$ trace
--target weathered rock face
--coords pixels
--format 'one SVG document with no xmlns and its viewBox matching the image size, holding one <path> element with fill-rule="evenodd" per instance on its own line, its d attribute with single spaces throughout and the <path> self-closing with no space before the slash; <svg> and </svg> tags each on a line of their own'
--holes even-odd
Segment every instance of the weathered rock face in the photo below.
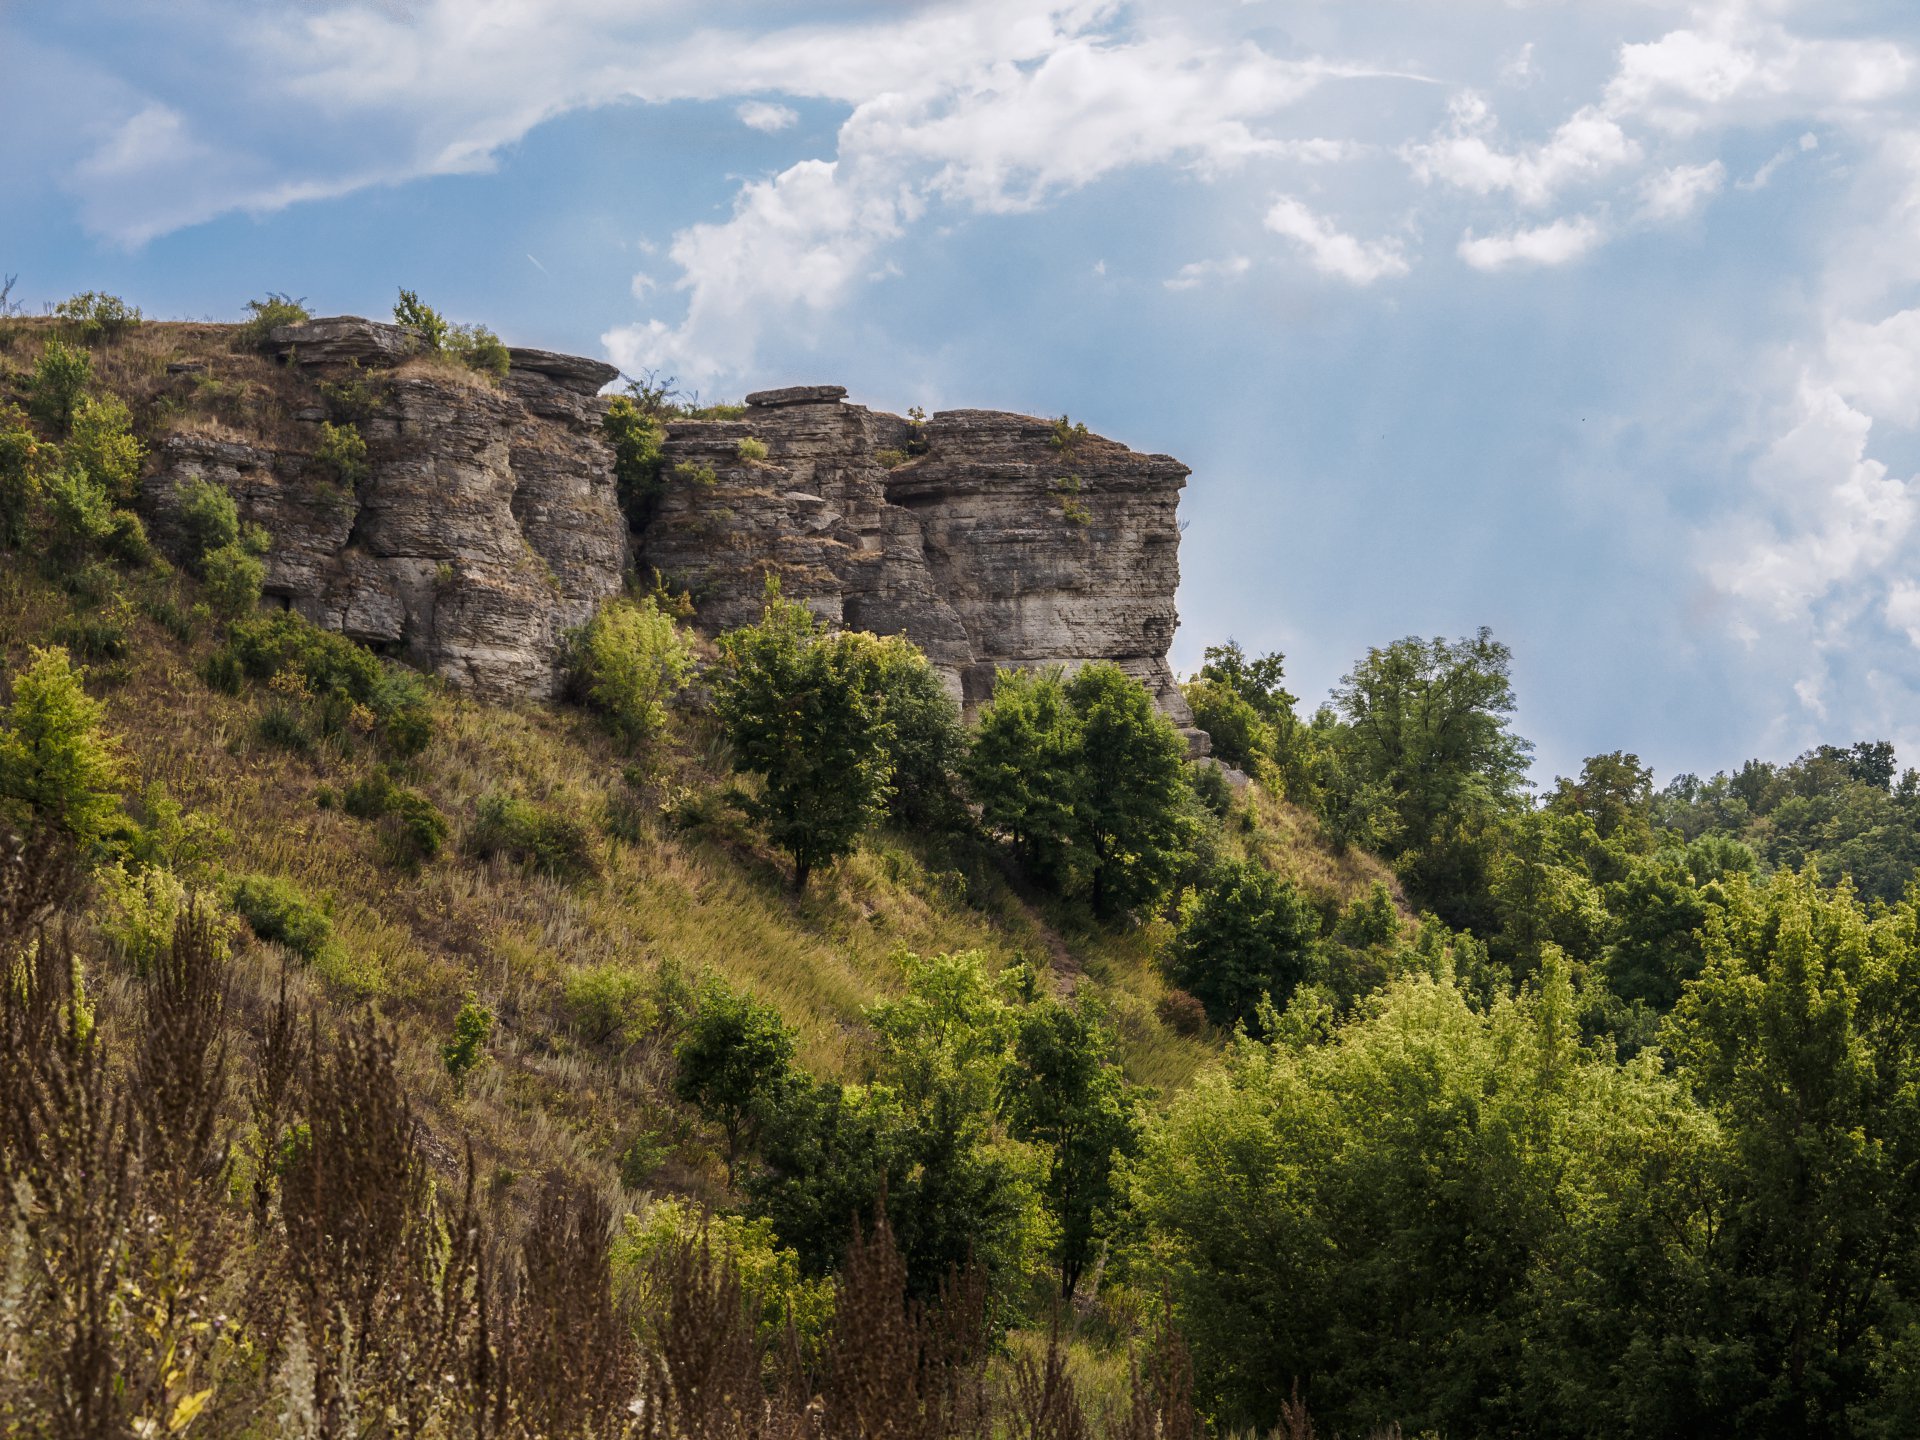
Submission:
<svg viewBox="0 0 1920 1440">
<path fill-rule="evenodd" d="M 997 668 L 1114 660 L 1142 680 L 1179 724 L 1192 722 L 1165 658 L 1177 621 L 1177 499 L 1189 472 L 1181 463 L 1027 416 L 957 409 L 918 423 L 846 403 L 842 386 L 801 386 L 753 394 L 740 420 L 672 422 L 667 430 L 665 494 L 643 535 L 629 535 L 601 428 L 613 366 L 549 352 L 515 348 L 503 387 L 417 356 L 417 336 L 400 327 L 341 316 L 276 330 L 271 343 L 285 363 L 322 384 L 295 417 L 310 438 L 272 446 L 184 433 L 161 440 L 143 499 L 156 540 L 178 544 L 181 486 L 205 478 L 233 493 L 243 517 L 272 534 L 267 593 L 312 619 L 487 696 L 544 698 L 555 692 L 563 635 L 617 590 L 631 561 L 693 591 L 701 624 L 714 632 L 758 618 L 767 575 L 834 624 L 911 637 L 970 710 L 989 697 Z M 349 490 L 314 458 L 321 421 L 350 409 L 368 444 L 370 474 Z M 765 445 L 765 459 L 741 456 L 746 440 Z"/>
<path fill-rule="evenodd" d="M 562 632 L 586 619 L 621 583 L 629 552 L 607 450 L 599 438 L 599 389 L 618 372 L 597 362 L 519 350 L 503 389 L 444 367 L 417 364 L 360 372 L 375 406 L 359 423 L 369 447 L 370 473 L 353 491 L 338 485 L 307 451 L 264 448 L 181 434 L 162 441 L 143 491 L 156 537 L 164 543 L 178 535 L 179 488 L 196 477 L 211 480 L 234 494 L 243 519 L 263 525 L 273 537 L 266 592 L 312 619 L 484 695 L 546 698 L 555 691 Z M 345 365 L 391 365 L 411 351 L 410 331 L 360 320 L 332 319 L 275 331 L 273 342 L 290 363 L 325 377 L 352 374 Z"/>
<path fill-rule="evenodd" d="M 692 591 L 701 621 L 721 629 L 756 617 L 767 573 L 778 574 L 784 591 L 837 624 L 912 637 L 971 709 L 989 696 L 997 668 L 1114 660 L 1142 680 L 1180 724 L 1191 720 L 1165 657 L 1177 623 L 1173 599 L 1178 577 L 1176 505 L 1189 470 L 1170 457 L 1141 455 L 1097 436 L 1058 437 L 1051 421 L 972 409 L 941 412 L 920 425 L 843 402 L 840 387 L 798 387 L 752 395 L 740 421 L 675 422 L 666 442 L 668 484 L 657 515 L 637 544 L 639 562 Z M 767 446 L 764 461 L 740 458 L 739 442 L 750 437 Z"/>
</svg>

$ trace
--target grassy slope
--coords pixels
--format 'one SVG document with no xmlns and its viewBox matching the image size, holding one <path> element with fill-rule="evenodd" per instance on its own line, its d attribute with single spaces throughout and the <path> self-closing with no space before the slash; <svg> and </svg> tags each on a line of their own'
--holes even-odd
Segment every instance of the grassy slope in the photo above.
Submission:
<svg viewBox="0 0 1920 1440">
<path fill-rule="evenodd" d="M 310 968 L 266 945 L 249 945 L 237 967 L 236 1004 L 256 1015 L 288 969 L 292 986 L 333 1010 L 372 1004 L 395 1027 L 423 1109 L 451 1161 L 455 1135 L 473 1136 L 483 1167 L 506 1190 L 511 1176 L 558 1165 L 604 1176 L 635 1137 L 652 1136 L 648 1185 L 714 1194 L 718 1171 L 709 1145 L 665 1098 L 669 1045 L 658 1032 L 625 1046 L 587 1043 L 571 1032 L 565 994 L 569 975 L 600 965 L 630 972 L 669 1004 L 673 983 L 713 972 L 774 1002 L 800 1033 L 802 1060 L 822 1074 L 858 1069 L 861 1007 L 893 986 L 897 952 L 978 948 L 1002 963 L 1024 958 L 1051 970 L 1056 985 L 1089 985 L 1115 1013 L 1135 1078 L 1163 1090 L 1179 1087 L 1212 1052 L 1211 1039 L 1176 1036 L 1154 1014 L 1162 987 L 1153 958 L 1165 925 L 1115 932 L 1070 909 L 1021 895 L 983 853 L 950 852 L 920 836 L 879 834 L 794 901 L 772 856 L 713 796 L 726 782 L 719 749 L 697 716 L 678 716 L 649 781 L 637 790 L 622 776 L 632 763 L 587 717 L 568 709 L 494 707 L 446 694 L 436 700 L 439 736 L 401 775 L 451 817 L 454 838 L 439 858 L 412 874 L 382 863 L 375 827 L 319 803 L 376 763 L 367 743 L 293 753 L 260 740 L 255 728 L 271 694 L 219 695 L 198 678 L 212 634 L 183 643 L 113 598 L 86 606 L 12 556 L 0 581 L 0 642 L 8 671 L 75 613 L 117 609 L 133 641 L 127 659 L 96 666 L 92 682 L 125 744 L 137 790 L 159 781 L 189 810 L 215 818 L 231 836 L 221 860 L 229 871 L 284 875 L 330 906 L 337 944 Z M 226 356 L 220 327 L 147 325 L 97 365 L 149 426 L 227 427 L 256 434 L 298 400 L 283 374 L 252 356 Z M 596 836 L 598 874 L 570 885 L 465 854 L 460 841 L 480 795 L 505 789 L 570 814 Z M 1328 853 L 1300 811 L 1254 792 L 1226 828 L 1229 850 L 1259 855 L 1320 893 L 1346 898 L 1387 873 L 1372 860 Z M 469 990 L 499 1015 L 490 1065 L 456 1098 L 437 1052 Z M 193 600 L 192 581 L 151 572 L 122 579 L 128 598 Z M 1 394 L 38 345 L 0 336 Z M 215 385 L 166 377 L 167 362 L 180 357 L 211 358 Z M 605 817 L 623 806 L 641 814 L 630 841 L 613 839 Z"/>
</svg>

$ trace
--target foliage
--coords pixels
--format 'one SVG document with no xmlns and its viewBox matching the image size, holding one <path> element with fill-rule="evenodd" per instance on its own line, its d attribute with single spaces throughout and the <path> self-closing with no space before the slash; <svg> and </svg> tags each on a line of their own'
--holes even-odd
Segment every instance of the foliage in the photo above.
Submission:
<svg viewBox="0 0 1920 1440">
<path fill-rule="evenodd" d="M 10 406 L 0 406 L 0 547 L 19 548 L 27 541 L 31 522 L 40 493 L 42 475 L 54 462 L 57 452 L 54 447 L 42 444 L 28 427 L 24 413 Z"/>
<path fill-rule="evenodd" d="M 741 437 L 736 446 L 736 452 L 739 459 L 748 462 L 761 462 L 767 460 L 768 452 L 767 445 L 756 437 Z"/>
<path fill-rule="evenodd" d="M 480 858 L 503 856 L 558 879 L 571 880 L 587 876 L 595 867 L 592 838 L 585 827 L 562 813 L 496 790 L 480 797 L 474 821 L 466 835 L 466 849 Z"/>
<path fill-rule="evenodd" d="M 695 665 L 693 641 L 651 597 L 609 600 L 571 640 L 570 659 L 574 685 L 583 699 L 603 716 L 610 730 L 629 745 L 644 745 L 659 735 L 667 720 L 667 705 L 685 684 Z"/>
<path fill-rule="evenodd" d="M 237 542 L 241 536 L 237 507 L 230 493 L 218 484 L 195 476 L 181 485 L 176 496 L 180 523 L 185 536 L 191 565 L 197 566 L 209 552 Z"/>
<path fill-rule="evenodd" d="M 74 295 L 56 305 L 53 312 L 84 344 L 114 340 L 141 323 L 144 316 L 138 308 L 129 306 L 121 297 L 101 292 L 88 291 Z"/>
<path fill-rule="evenodd" d="M 491 378 L 496 385 L 504 383 L 510 367 L 510 354 L 500 337 L 482 324 L 452 326 L 448 333 L 447 342 L 448 353 L 468 368 Z"/>
<path fill-rule="evenodd" d="M 1029 872 L 1065 894 L 1087 893 L 1098 913 L 1113 915 L 1146 908 L 1163 897 L 1188 855 L 1193 838 L 1184 741 L 1140 684 L 1110 662 L 1095 662 L 1066 679 L 1058 672 L 1000 672 L 993 700 L 983 709 L 967 764 L 968 787 L 987 827 L 1008 837 Z"/>
<path fill-rule="evenodd" d="M 652 412 L 641 408 L 629 395 L 614 397 L 602 422 L 602 431 L 614 452 L 614 469 L 618 494 L 630 528 L 636 533 L 643 532 L 653 517 L 664 489 L 662 451 L 665 430 Z"/>
<path fill-rule="evenodd" d="M 422 302 L 416 292 L 402 288 L 393 310 L 395 324 L 413 329 L 427 353 L 439 354 L 446 350 L 449 337 L 449 324 L 438 311 Z"/>
<path fill-rule="evenodd" d="M 72 423 L 76 408 L 92 377 L 92 360 L 84 350 L 70 346 L 57 339 L 48 339 L 29 381 L 27 409 L 33 417 L 60 437 L 65 438 Z"/>
<path fill-rule="evenodd" d="M 469 992 L 456 1016 L 451 1039 L 441 1047 L 441 1057 L 456 1094 L 463 1094 L 467 1077 L 487 1059 L 486 1047 L 493 1031 L 494 1015 Z"/>
<path fill-rule="evenodd" d="M 1056 1228 L 1055 1259 L 1061 1297 L 1071 1300 L 1086 1269 L 1116 1227 L 1122 1196 L 1116 1184 L 1118 1162 L 1135 1151 L 1139 1116 L 1117 1060 L 1116 1037 L 1092 1001 L 1065 1002 L 1049 998 L 1035 1000 L 1020 1013 L 1002 1089 L 1010 1133 L 1018 1139 L 1046 1147 L 1048 1168 L 1043 1194 Z"/>
<path fill-rule="evenodd" d="M 563 991 L 564 1011 L 569 1027 L 591 1044 L 633 1045 L 651 1031 L 659 1019 L 658 1008 L 650 996 L 648 981 L 640 974 L 624 966 L 610 963 L 579 968 L 567 976 Z"/>
<path fill-rule="evenodd" d="M 352 423 L 337 425 L 323 421 L 320 428 L 320 439 L 314 458 L 338 483 L 348 488 L 356 488 L 369 472 L 367 444 L 359 429 Z"/>
<path fill-rule="evenodd" d="M 230 899 L 232 907 L 260 939 L 282 945 L 309 962 L 319 957 L 330 942 L 333 924 L 323 908 L 311 901 L 296 883 L 286 877 L 257 874 L 239 876 L 233 884 Z"/>
<path fill-rule="evenodd" d="M 206 586 L 207 596 L 215 612 L 229 618 L 247 614 L 256 608 L 260 600 L 267 573 L 266 562 L 250 545 L 228 544 L 206 553 L 200 558 L 199 567 Z M 249 526 L 249 532 L 264 538 L 265 532 Z"/>
<path fill-rule="evenodd" d="M 1227 860 L 1216 869 L 1202 888 L 1189 892 L 1181 904 L 1179 929 L 1168 959 L 1169 979 L 1201 1002 L 1211 1022 L 1225 1026 L 1253 1020 L 1256 1008 L 1265 1000 L 1283 1009 L 1297 987 L 1321 977 L 1325 966 L 1320 950 L 1321 919 L 1317 910 L 1296 888 L 1259 865 Z"/>
<path fill-rule="evenodd" d="M 828 1337 L 834 1314 L 835 1287 L 830 1280 L 804 1275 L 795 1252 L 780 1245 L 770 1222 L 762 1218 L 700 1212 L 680 1199 L 657 1199 L 639 1214 L 627 1215 L 613 1255 L 616 1283 L 628 1279 L 640 1289 L 639 1302 L 643 1311 L 659 1317 L 663 1310 L 650 1290 L 663 1279 L 662 1264 L 683 1247 L 701 1247 L 732 1273 L 743 1297 L 755 1309 L 754 1321 L 760 1344 L 770 1351 L 792 1339 L 805 1357 L 815 1355 Z"/>
<path fill-rule="evenodd" d="M 266 349 L 272 331 L 280 327 L 304 323 L 313 318 L 303 299 L 296 299 L 278 292 L 269 292 L 264 299 L 250 300 L 245 307 L 249 317 L 237 327 L 235 342 L 237 347 L 250 350 Z"/>
<path fill-rule="evenodd" d="M 144 449 L 131 432 L 131 416 L 125 404 L 115 396 L 101 398 L 83 397 L 76 403 L 71 417 L 69 437 L 62 451 L 68 464 L 82 469 L 116 506 L 130 503 L 136 495 Z"/>
<path fill-rule="evenodd" d="M 395 781 L 391 771 L 381 765 L 348 786 L 341 796 L 343 810 L 357 818 L 380 822 L 383 854 L 389 862 L 411 871 L 438 856 L 450 832 L 446 818 L 427 796 Z"/>
<path fill-rule="evenodd" d="M 270 682 L 283 675 L 320 708 L 323 725 L 342 729 L 355 711 L 364 712 L 393 752 L 406 756 L 423 750 L 433 735 L 433 720 L 424 683 L 417 674 L 386 664 L 359 645 L 333 632 L 325 631 L 287 610 L 233 622 L 225 644 L 209 661 L 208 680 L 217 687 L 236 693 L 245 681 Z"/>
<path fill-rule="evenodd" d="M 85 672 L 74 667 L 65 648 L 29 648 L 29 665 L 11 676 L 11 697 L 0 730 L 0 819 L 21 836 L 46 831 L 66 836 L 84 853 L 91 850 L 106 838 L 120 820 L 124 766 L 118 744 L 102 731 L 103 706 L 86 694 L 82 684 Z"/>
<path fill-rule="evenodd" d="M 761 621 L 724 634 L 719 642 L 724 664 L 714 695 L 714 711 L 726 729 L 736 768 L 762 777 L 761 793 L 748 802 L 749 813 L 766 826 L 771 842 L 792 857 L 795 891 L 803 890 L 811 870 L 845 855 L 882 812 L 889 794 L 891 732 L 877 697 L 868 689 L 864 641 L 826 633 L 806 607 L 783 599 L 771 582 Z"/>
<path fill-rule="evenodd" d="M 675 1050 L 674 1094 L 723 1132 L 729 1183 L 733 1181 L 744 1149 L 751 1145 L 769 1114 L 778 1108 L 790 1083 L 794 1038 L 776 1009 L 712 981 L 700 991 L 698 1007 L 686 1034 Z"/>
<path fill-rule="evenodd" d="M 1084 423 L 1072 421 L 1064 414 L 1052 422 L 1049 443 L 1055 450 L 1067 453 L 1074 451 L 1080 443 L 1089 437 L 1090 432 Z"/>
<path fill-rule="evenodd" d="M 925 655 L 904 636 L 878 637 L 858 632 L 836 640 L 848 649 L 860 683 L 874 702 L 878 727 L 884 735 L 890 772 L 888 806 L 893 818 L 912 826 L 951 828 L 961 823 L 962 814 L 956 782 L 966 744 L 958 706 Z"/>
</svg>

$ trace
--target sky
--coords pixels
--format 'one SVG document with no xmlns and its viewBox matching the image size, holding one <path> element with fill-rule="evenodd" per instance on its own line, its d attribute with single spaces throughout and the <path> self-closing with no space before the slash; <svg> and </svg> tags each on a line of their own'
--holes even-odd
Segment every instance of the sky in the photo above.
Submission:
<svg viewBox="0 0 1920 1440">
<path fill-rule="evenodd" d="M 717 400 L 784 383 L 841 383 L 863 404 L 1066 413 L 1104 435 L 1187 462 L 1177 669 L 1223 639 L 1286 655 L 1289 684 L 1310 709 L 1372 644 L 1490 629 L 1512 649 L 1518 713 L 1543 783 L 1598 751 L 1633 750 L 1666 778 L 1878 737 L 1920 765 L 1920 18 L 1911 0 L 969 0 L 362 0 L 0 0 L 0 272 L 31 311 L 85 288 L 118 292 L 156 318 L 238 319 L 246 299 L 285 291 L 320 313 L 386 314 L 400 286 L 513 342 L 601 356 Z"/>
</svg>

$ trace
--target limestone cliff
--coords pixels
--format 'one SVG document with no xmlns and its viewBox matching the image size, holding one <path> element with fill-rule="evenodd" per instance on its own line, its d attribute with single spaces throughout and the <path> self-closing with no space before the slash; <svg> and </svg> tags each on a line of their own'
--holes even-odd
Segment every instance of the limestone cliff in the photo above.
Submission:
<svg viewBox="0 0 1920 1440">
<path fill-rule="evenodd" d="M 503 388 L 417 356 L 408 330 L 342 317 L 277 330 L 272 342 L 289 369 L 314 381 L 283 439 L 178 433 L 159 441 L 144 495 L 157 538 L 178 534 L 180 487 L 197 476 L 222 485 L 273 537 L 267 593 L 314 620 L 407 659 L 457 685 L 496 697 L 552 695 L 563 632 L 585 620 L 636 564 L 692 591 L 702 627 L 715 631 L 756 617 L 767 574 L 832 622 L 913 638 L 971 709 L 989 694 L 996 668 L 1112 659 L 1143 680 L 1180 724 L 1191 723 L 1165 657 L 1177 622 L 1177 499 L 1189 471 L 1181 463 L 1031 417 L 975 410 L 943 411 L 920 423 L 846 403 L 844 388 L 817 385 L 752 395 L 740 420 L 676 420 L 667 427 L 664 495 L 644 534 L 629 535 L 600 428 L 613 366 L 539 351 L 516 350 Z M 369 473 L 348 489 L 313 458 L 321 422 L 350 413 L 368 442 Z"/>
</svg>

